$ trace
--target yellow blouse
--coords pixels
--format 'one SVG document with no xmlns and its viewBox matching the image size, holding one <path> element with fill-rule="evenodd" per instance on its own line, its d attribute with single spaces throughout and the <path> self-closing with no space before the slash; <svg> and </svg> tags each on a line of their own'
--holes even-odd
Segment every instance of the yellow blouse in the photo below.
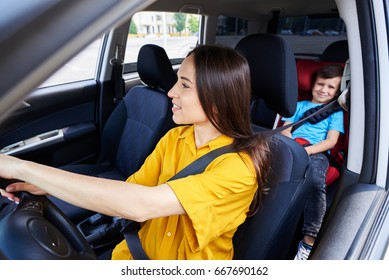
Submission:
<svg viewBox="0 0 389 280">
<path fill-rule="evenodd" d="M 232 138 L 225 136 L 221 136 L 196 149 L 193 126 L 180 126 L 169 131 L 160 141 L 153 152 L 138 171 L 128 178 L 126 181 L 148 186 L 154 186 L 166 183 L 172 188 L 186 212 L 186 215 L 172 216 L 154 219 L 144 222 L 139 234 L 144 250 L 150 259 L 179 259 L 210 259 L 227 260 L 233 258 L 233 249 L 232 238 L 238 226 L 246 220 L 246 215 L 257 187 L 257 183 L 252 162 L 247 154 L 228 153 L 220 156 L 211 162 L 203 173 L 171 181 L 169 179 L 193 161 L 212 150 L 232 143 Z M 114 250 L 112 254 L 112 259 L 133 259 L 124 239 Z"/>
</svg>

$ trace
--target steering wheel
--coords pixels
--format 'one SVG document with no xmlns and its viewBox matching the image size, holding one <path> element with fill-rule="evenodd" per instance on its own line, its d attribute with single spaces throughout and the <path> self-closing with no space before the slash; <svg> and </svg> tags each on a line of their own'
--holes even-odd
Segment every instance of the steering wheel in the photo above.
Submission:
<svg viewBox="0 0 389 280">
<path fill-rule="evenodd" d="M 0 221 L 0 259 L 30 260 L 34 259 L 41 260 L 92 260 L 97 258 L 92 248 L 83 236 L 67 217 L 63 214 L 61 210 L 56 206 L 45 196 L 38 196 L 25 192 L 20 192 L 21 201 L 15 209 Z"/>
</svg>

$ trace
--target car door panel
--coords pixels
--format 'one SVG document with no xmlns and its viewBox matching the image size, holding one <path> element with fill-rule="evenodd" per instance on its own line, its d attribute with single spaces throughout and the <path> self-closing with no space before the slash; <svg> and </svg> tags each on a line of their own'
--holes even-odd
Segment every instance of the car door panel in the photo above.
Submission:
<svg viewBox="0 0 389 280">
<path fill-rule="evenodd" d="M 25 99 L 20 107 L 0 127 L 0 149 L 3 149 L 3 153 L 13 154 L 19 157 L 55 166 L 77 162 L 82 162 L 88 159 L 92 159 L 96 156 L 98 144 L 98 138 L 95 119 L 96 111 L 96 81 L 85 81 L 77 83 L 46 88 L 36 90 Z"/>
<path fill-rule="evenodd" d="M 311 259 L 318 260 L 330 259 L 334 260 L 339 259 L 365 259 L 370 243 L 374 241 L 368 237 L 373 234 L 372 227 L 372 223 L 375 213 L 380 212 L 380 208 L 385 207 L 377 201 L 384 201 L 386 195 L 384 190 L 378 186 L 373 184 L 367 184 L 357 183 L 346 187 L 339 197 L 339 202 L 327 215 L 327 221 L 324 222 L 318 240 L 320 240 Z M 376 222 L 381 223 L 379 218 Z"/>
</svg>

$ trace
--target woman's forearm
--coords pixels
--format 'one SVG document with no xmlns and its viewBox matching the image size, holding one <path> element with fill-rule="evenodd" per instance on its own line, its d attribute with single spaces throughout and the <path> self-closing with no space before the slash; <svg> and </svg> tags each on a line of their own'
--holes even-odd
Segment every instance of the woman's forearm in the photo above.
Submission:
<svg viewBox="0 0 389 280">
<path fill-rule="evenodd" d="M 47 166 L 25 161 L 17 171 L 17 178 L 37 186 L 44 191 L 52 195 L 77 206 L 110 215 L 115 216 L 119 215 L 119 209 L 113 209 L 112 205 L 117 205 L 114 201 L 119 199 L 117 196 L 117 191 L 121 190 L 122 197 L 126 195 L 123 185 L 125 182 L 101 179 L 68 172 Z M 130 187 L 127 183 L 126 187 Z"/>
<path fill-rule="evenodd" d="M 52 195 L 77 206 L 112 216 L 124 217 L 131 220 L 142 221 L 162 215 L 175 214 L 182 214 L 183 210 L 172 190 L 167 185 L 163 185 L 156 187 L 146 187 L 126 182 L 86 176 L 65 171 L 47 166 L 27 161 L 22 161 L 16 171 L 15 177 L 19 179 L 30 183 L 38 187 L 44 191 Z M 161 207 L 171 207 L 166 203 L 171 203 L 176 206 L 169 209 L 172 213 L 160 211 Z M 165 203 L 165 205 L 160 204 Z"/>
</svg>

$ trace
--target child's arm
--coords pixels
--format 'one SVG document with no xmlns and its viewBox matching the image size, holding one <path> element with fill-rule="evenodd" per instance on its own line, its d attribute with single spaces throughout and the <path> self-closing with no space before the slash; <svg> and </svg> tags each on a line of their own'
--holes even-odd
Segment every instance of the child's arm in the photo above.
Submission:
<svg viewBox="0 0 389 280">
<path fill-rule="evenodd" d="M 280 133 L 288 137 L 292 138 L 292 134 L 291 133 L 292 127 L 289 128 L 281 131 Z M 285 121 L 283 125 L 284 126 L 289 124 L 292 122 Z"/>
<path fill-rule="evenodd" d="M 314 145 L 305 147 L 306 151 L 307 151 L 308 155 L 316 154 L 319 153 L 324 152 L 333 148 L 336 144 L 338 140 L 340 133 L 339 131 L 335 130 L 329 130 L 326 139 Z"/>
</svg>

